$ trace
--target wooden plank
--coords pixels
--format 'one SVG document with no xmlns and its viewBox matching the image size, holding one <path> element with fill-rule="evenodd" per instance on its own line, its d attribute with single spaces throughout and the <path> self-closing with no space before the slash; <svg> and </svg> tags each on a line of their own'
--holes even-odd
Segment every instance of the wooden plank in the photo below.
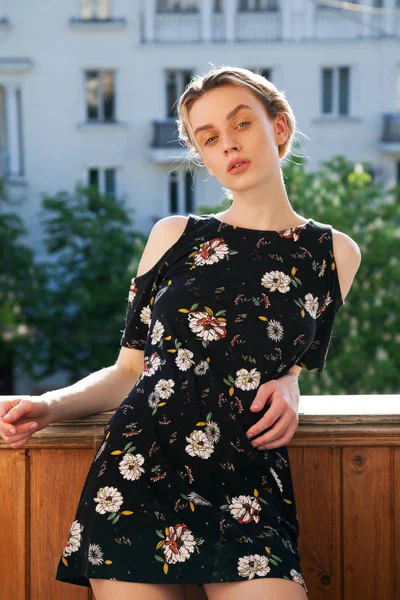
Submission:
<svg viewBox="0 0 400 600">
<path fill-rule="evenodd" d="M 390 448 L 365 447 L 363 448 L 344 448 L 343 453 L 342 479 L 343 491 L 343 529 L 344 591 L 343 600 L 351 600 L 355 598 L 372 599 L 394 599 L 393 578 L 393 546 L 392 542 L 393 522 L 393 514 L 391 510 L 391 492 L 390 483 L 392 479 L 391 452 Z"/>
<path fill-rule="evenodd" d="M 29 510 L 27 503 L 27 464 L 26 451 L 22 449 L 17 449 L 7 452 L 0 452 L 0 529 L 1 533 L 0 554 L 0 598 L 24 600 L 27 596 L 26 592 L 28 585 L 27 551 L 28 539 L 27 514 Z"/>
<path fill-rule="evenodd" d="M 30 569 L 31 573 L 30 590 L 30 600 L 41 600 L 48 598 L 54 600 L 87 600 L 90 596 L 90 589 L 68 583 L 57 581 L 55 577 L 58 563 L 65 546 L 87 473 L 93 458 L 93 450 L 39 450 L 31 450 L 31 518 Z"/>
</svg>

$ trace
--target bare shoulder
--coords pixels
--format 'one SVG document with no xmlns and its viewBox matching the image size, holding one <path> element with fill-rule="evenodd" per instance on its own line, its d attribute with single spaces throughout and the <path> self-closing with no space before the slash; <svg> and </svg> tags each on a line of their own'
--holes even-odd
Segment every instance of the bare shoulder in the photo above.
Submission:
<svg viewBox="0 0 400 600">
<path fill-rule="evenodd" d="M 182 235 L 188 222 L 188 217 L 181 215 L 172 215 L 158 220 L 153 226 L 151 230 L 137 270 L 137 276 L 141 276 L 151 269 L 160 259 L 179 239 Z"/>
<path fill-rule="evenodd" d="M 351 287 L 356 274 L 361 263 L 361 252 L 357 243 L 349 236 L 345 233 L 332 228 L 332 235 L 333 249 L 338 276 L 343 300 L 345 299 Z"/>
</svg>

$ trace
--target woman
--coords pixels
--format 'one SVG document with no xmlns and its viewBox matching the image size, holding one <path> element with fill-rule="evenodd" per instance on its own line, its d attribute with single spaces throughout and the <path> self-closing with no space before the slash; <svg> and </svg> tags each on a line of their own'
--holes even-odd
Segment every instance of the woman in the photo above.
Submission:
<svg viewBox="0 0 400 600">
<path fill-rule="evenodd" d="M 204 584 L 209 600 L 235 600 L 243 597 L 303 600 L 307 597 L 297 546 L 299 530 L 287 448 L 298 424 L 298 375 L 301 369 L 323 371 L 336 313 L 341 308 L 360 263 L 360 250 L 352 239 L 328 225 L 299 216 L 289 205 L 279 162 L 289 153 L 296 122 L 284 94 L 265 78 L 242 68 L 220 67 L 192 80 L 179 100 L 179 135 L 190 151 L 227 190 L 233 202 L 227 211 L 214 215 L 165 217 L 153 227 L 136 276 L 131 283 L 125 328 L 116 365 L 95 373 L 74 385 L 39 397 L 37 407 L 47 405 L 43 423 L 118 408 L 104 430 L 104 437 L 88 473 L 55 578 L 61 581 L 92 587 L 97 600 L 119 599 L 168 599 L 185 597 L 184 584 Z M 44 426 L 27 400 L 24 420 Z M 11 443 L 17 434 L 5 437 L 7 406 L 0 404 L 2 436 Z M 23 400 L 8 412 L 15 424 L 23 413 Z M 25 443 L 28 435 L 21 424 L 19 444 Z M 115 399 L 110 407 L 110 389 Z"/>
</svg>

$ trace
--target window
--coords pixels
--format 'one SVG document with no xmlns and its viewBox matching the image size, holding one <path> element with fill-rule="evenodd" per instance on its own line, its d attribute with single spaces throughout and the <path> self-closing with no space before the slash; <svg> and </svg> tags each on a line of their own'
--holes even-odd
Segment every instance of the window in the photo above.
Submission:
<svg viewBox="0 0 400 600">
<path fill-rule="evenodd" d="M 88 20 L 106 20 L 110 18 L 110 11 L 109 0 L 81 0 L 81 18 Z"/>
<path fill-rule="evenodd" d="M 350 72 L 349 67 L 341 67 L 337 68 L 324 68 L 322 71 L 322 113 L 327 114 L 348 115 L 350 110 L 349 107 Z"/>
<path fill-rule="evenodd" d="M 115 121 L 115 107 L 114 72 L 109 70 L 101 71 L 91 71 L 86 71 L 86 108 L 88 121 L 109 122 Z"/>
<path fill-rule="evenodd" d="M 116 196 L 116 168 L 107 168 L 103 169 L 97 168 L 89 168 L 87 175 L 87 185 L 92 186 L 96 188 L 100 194 L 105 195 L 112 197 Z"/>
<path fill-rule="evenodd" d="M 258 11 L 279 11 L 279 0 L 240 0 L 239 5 L 239 11 L 243 12 Z"/>
<path fill-rule="evenodd" d="M 184 70 L 166 70 L 166 111 L 167 117 L 175 117 L 176 115 L 177 101 L 190 81 L 192 75 L 192 71 Z"/>
<path fill-rule="evenodd" d="M 213 9 L 214 13 L 222 13 L 223 11 L 222 0 L 214 0 L 214 4 Z"/>
<path fill-rule="evenodd" d="M 198 0 L 157 0 L 156 10 L 158 13 L 163 12 L 196 12 L 199 10 L 198 5 Z"/>
<path fill-rule="evenodd" d="M 183 170 L 181 171 L 174 171 L 169 173 L 168 191 L 169 195 L 169 214 L 186 214 L 194 211 L 194 178 L 190 170 Z"/>
</svg>

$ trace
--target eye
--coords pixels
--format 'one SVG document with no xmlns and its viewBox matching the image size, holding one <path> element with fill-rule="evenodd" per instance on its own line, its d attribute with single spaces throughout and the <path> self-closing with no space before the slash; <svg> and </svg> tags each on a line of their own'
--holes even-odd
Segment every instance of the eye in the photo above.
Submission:
<svg viewBox="0 0 400 600">
<path fill-rule="evenodd" d="M 205 145 L 207 145 L 209 141 L 216 137 L 217 136 L 213 136 L 209 138 L 208 138 L 205 143 Z M 243 124 L 247 125 L 248 124 L 251 122 L 242 122 L 238 124 L 238 127 Z"/>
</svg>

